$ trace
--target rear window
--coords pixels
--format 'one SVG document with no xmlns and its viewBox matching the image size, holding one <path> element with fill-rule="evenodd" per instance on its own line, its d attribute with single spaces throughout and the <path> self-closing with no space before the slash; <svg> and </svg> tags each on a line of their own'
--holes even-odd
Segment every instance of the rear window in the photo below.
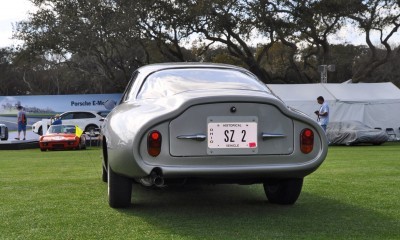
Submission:
<svg viewBox="0 0 400 240">
<path fill-rule="evenodd" d="M 82 119 L 93 118 L 97 117 L 92 113 L 86 112 L 78 112 L 74 114 L 74 119 Z"/>
<path fill-rule="evenodd" d="M 141 88 L 137 97 L 139 99 L 148 99 L 165 97 L 188 91 L 198 90 L 235 89 L 241 89 L 259 91 L 265 91 L 269 92 L 268 88 L 263 83 L 252 76 L 240 71 L 223 69 L 211 69 L 200 68 L 196 69 L 169 69 L 156 72 L 148 76 Z"/>
<path fill-rule="evenodd" d="M 101 111 L 96 113 L 102 117 L 107 117 L 107 115 L 111 112 L 109 111 Z"/>
</svg>

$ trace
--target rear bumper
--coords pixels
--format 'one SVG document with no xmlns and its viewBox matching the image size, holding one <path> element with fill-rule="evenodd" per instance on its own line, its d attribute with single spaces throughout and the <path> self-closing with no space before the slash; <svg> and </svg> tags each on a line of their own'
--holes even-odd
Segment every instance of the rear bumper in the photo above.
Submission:
<svg viewBox="0 0 400 240">
<path fill-rule="evenodd" d="M 182 165 L 170 166 L 155 166 L 147 165 L 141 169 L 147 173 L 156 170 L 162 174 L 166 178 L 192 177 L 207 178 L 242 179 L 265 178 L 273 177 L 274 178 L 304 177 L 313 172 L 321 165 L 325 156 L 320 156 L 317 158 L 304 163 L 295 163 L 282 161 L 289 156 L 275 156 L 282 160 L 281 163 L 277 163 L 279 161 L 274 161 L 275 163 L 269 163 L 261 164 L 233 165 L 194 165 L 186 166 Z"/>
<path fill-rule="evenodd" d="M 287 167 L 286 168 L 280 167 L 272 168 L 269 166 L 255 166 L 251 167 L 231 168 L 188 168 L 164 167 L 159 168 L 163 177 L 166 178 L 189 178 L 193 177 L 197 178 L 216 179 L 230 179 L 235 180 L 254 179 L 261 178 L 259 179 L 270 178 L 291 178 L 296 177 L 300 178 L 304 177 L 313 172 L 317 168 L 311 169 L 299 169 Z"/>
<path fill-rule="evenodd" d="M 301 156 L 288 155 L 240 156 L 228 156 L 196 157 L 198 158 L 189 157 L 171 158 L 163 163 L 153 164 L 144 161 L 131 155 L 128 158 L 126 155 L 118 157 L 114 156 L 117 161 L 113 161 L 111 166 L 114 171 L 122 175 L 132 178 L 140 178 L 149 176 L 154 170 L 165 178 L 195 178 L 212 179 L 219 178 L 228 179 L 283 178 L 304 177 L 315 171 L 323 162 L 327 154 L 327 148 L 317 150 L 313 158 L 302 161 L 298 161 Z"/>
</svg>

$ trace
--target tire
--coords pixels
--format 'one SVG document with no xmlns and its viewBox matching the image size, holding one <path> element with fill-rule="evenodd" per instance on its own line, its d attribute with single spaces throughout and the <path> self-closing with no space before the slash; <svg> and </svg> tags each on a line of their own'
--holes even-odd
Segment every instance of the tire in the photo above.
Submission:
<svg viewBox="0 0 400 240">
<path fill-rule="evenodd" d="M 103 182 L 108 182 L 108 177 L 107 170 L 108 162 L 107 149 L 106 142 L 105 137 L 102 143 L 102 174 L 102 178 Z"/>
<path fill-rule="evenodd" d="M 4 129 L 4 138 L 3 138 L 0 140 L 7 141 L 9 137 L 8 129 L 6 126 Z"/>
<path fill-rule="evenodd" d="M 273 179 L 268 181 L 263 184 L 265 193 L 270 203 L 284 205 L 293 205 L 296 201 L 300 195 L 303 183 L 303 178 L 293 178 L 289 179 Z"/>
<path fill-rule="evenodd" d="M 88 125 L 85 129 L 84 131 L 85 133 L 88 132 L 92 135 L 98 127 L 95 125 Z"/>
<path fill-rule="evenodd" d="M 108 179 L 107 172 L 104 166 L 102 166 L 102 181 L 104 182 L 108 182 Z"/>
<path fill-rule="evenodd" d="M 132 184 L 132 180 L 126 177 L 119 175 L 112 170 L 108 164 L 108 172 L 107 170 L 108 178 L 108 190 L 109 206 L 113 208 L 126 208 L 130 206 L 131 204 Z"/>
<path fill-rule="evenodd" d="M 47 150 L 42 148 L 40 150 L 43 152 Z"/>
</svg>

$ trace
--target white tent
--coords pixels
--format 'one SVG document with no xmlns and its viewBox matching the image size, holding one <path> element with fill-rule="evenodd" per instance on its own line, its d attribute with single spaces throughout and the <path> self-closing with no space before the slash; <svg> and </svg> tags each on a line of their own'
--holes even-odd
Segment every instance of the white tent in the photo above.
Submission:
<svg viewBox="0 0 400 240">
<path fill-rule="evenodd" d="M 316 119 L 314 111 L 318 110 L 320 106 L 315 99 L 319 96 L 323 96 L 330 106 L 330 122 L 339 121 L 356 120 L 364 123 L 371 127 L 379 127 L 383 129 L 392 128 L 395 130 L 397 137 L 400 137 L 399 126 L 400 128 L 400 89 L 396 87 L 393 83 L 359 83 L 355 84 L 268 84 L 267 86 L 289 106 L 304 112 L 312 118 Z"/>
</svg>

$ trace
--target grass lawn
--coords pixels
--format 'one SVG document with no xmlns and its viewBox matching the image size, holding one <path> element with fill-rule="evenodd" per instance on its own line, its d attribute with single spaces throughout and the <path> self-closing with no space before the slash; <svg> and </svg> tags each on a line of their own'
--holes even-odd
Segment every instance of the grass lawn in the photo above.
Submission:
<svg viewBox="0 0 400 240">
<path fill-rule="evenodd" d="M 200 186 L 191 186 L 158 190 L 147 190 L 137 185 L 133 186 L 133 207 L 126 210 L 116 210 L 107 206 L 107 185 L 101 181 L 101 168 L 100 149 L 92 148 L 85 151 L 64 151 L 42 152 L 38 150 L 0 151 L 0 239 L 400 239 L 400 144 L 388 143 L 381 146 L 337 147 L 330 147 L 327 159 L 316 172 L 305 178 L 303 190 L 297 203 L 292 206 L 281 206 L 268 204 L 261 185 L 244 186 L 234 185 Z"/>
</svg>

